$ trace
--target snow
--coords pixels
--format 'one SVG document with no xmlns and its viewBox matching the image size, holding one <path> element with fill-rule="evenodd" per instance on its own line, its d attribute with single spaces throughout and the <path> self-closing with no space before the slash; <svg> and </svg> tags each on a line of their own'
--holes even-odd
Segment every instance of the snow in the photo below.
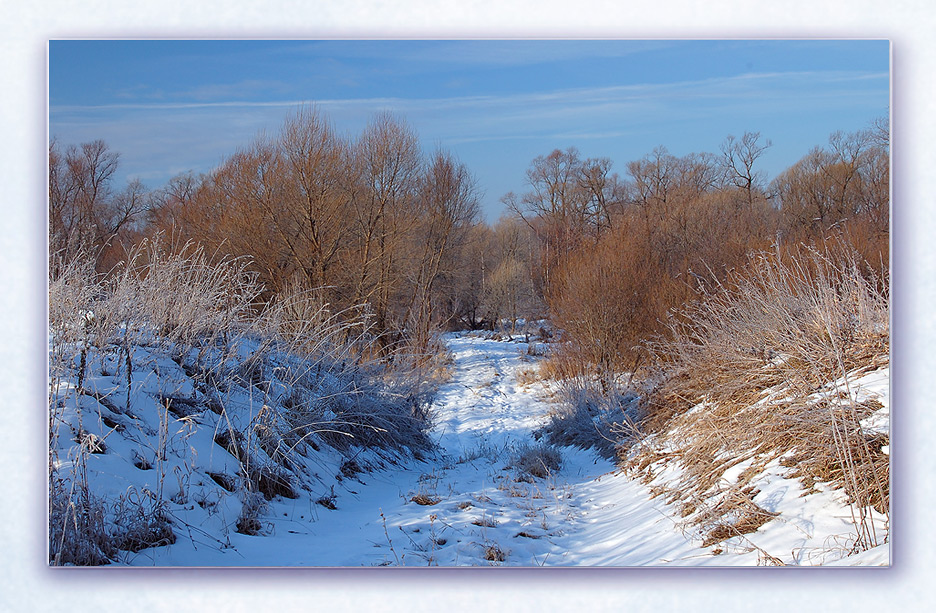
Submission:
<svg viewBox="0 0 936 613">
<path fill-rule="evenodd" d="M 850 387 L 858 403 L 870 400 L 877 401 L 881 406 L 872 415 L 861 422 L 862 427 L 866 430 L 884 434 L 889 434 L 890 415 L 889 398 L 888 392 L 889 388 L 889 367 L 884 367 L 857 379 L 850 383 Z"/>
<path fill-rule="evenodd" d="M 207 473 L 237 474 L 237 460 L 213 441 L 217 431 L 226 427 L 221 417 L 209 411 L 183 418 L 160 410 L 155 398 L 168 395 L 183 397 L 193 392 L 192 383 L 174 362 L 142 346 L 135 349 L 133 382 L 128 412 L 126 392 L 115 375 L 92 377 L 84 386 L 98 386 L 125 415 L 105 409 L 94 397 L 67 395 L 66 421 L 74 427 L 79 405 L 85 420 L 79 426 L 105 441 L 107 452 L 86 457 L 92 491 L 100 497 L 141 496 L 158 492 L 166 504 L 177 541 L 170 545 L 121 553 L 120 563 L 132 566 L 265 566 L 288 567 L 427 566 L 739 566 L 764 564 L 769 557 L 794 565 L 837 564 L 886 565 L 890 559 L 887 545 L 848 558 L 851 524 L 841 493 L 823 491 L 804 497 L 800 483 L 787 477 L 779 463 L 771 463 L 754 482 L 760 491 L 753 502 L 779 516 L 755 532 L 707 548 L 662 496 L 654 496 L 652 486 L 674 476 L 663 470 L 654 483 L 644 484 L 622 473 L 613 463 L 588 450 L 561 447 L 561 468 L 540 478 L 522 474 L 510 460 L 521 451 L 538 445 L 536 431 L 548 422 L 552 401 L 547 383 L 519 384 L 517 374 L 535 365 L 525 343 L 493 340 L 476 333 L 457 333 L 444 337 L 453 358 L 450 379 L 441 385 L 434 400 L 432 437 L 439 449 L 430 457 L 392 462 L 368 450 L 355 459 L 370 470 L 341 474 L 347 458 L 327 447 L 303 460 L 307 480 L 294 499 L 277 497 L 267 502 L 260 516 L 261 534 L 248 536 L 233 530 L 245 499 L 218 486 Z M 865 427 L 886 429 L 888 372 L 884 367 L 850 384 L 862 399 L 877 398 L 883 405 Z M 227 399 L 244 410 L 233 418 L 250 421 L 262 407 L 260 400 L 243 394 Z M 71 442 L 62 425 L 58 445 L 61 468 L 69 468 Z M 723 483 L 731 484 L 747 465 L 736 465 L 723 476 Z M 153 466 L 147 471 L 134 465 L 141 457 Z M 334 510 L 317 502 L 324 497 L 334 501 Z M 111 425 L 89 416 L 108 415 Z M 61 394 L 71 385 L 64 381 L 59 388 Z"/>
</svg>

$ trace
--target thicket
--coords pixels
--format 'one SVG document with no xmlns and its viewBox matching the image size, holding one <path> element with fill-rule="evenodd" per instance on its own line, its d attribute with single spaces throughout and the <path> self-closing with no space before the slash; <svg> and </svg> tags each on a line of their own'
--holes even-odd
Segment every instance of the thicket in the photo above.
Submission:
<svg viewBox="0 0 936 613">
<path fill-rule="evenodd" d="M 62 151 L 54 141 L 50 147 L 50 236 L 52 252 L 61 252 L 66 261 L 81 250 L 95 253 L 97 272 L 107 272 L 120 258 L 121 250 L 159 232 L 172 239 L 166 244 L 171 250 L 192 243 L 202 246 L 212 262 L 244 257 L 264 288 L 259 300 L 271 303 L 277 294 L 304 292 L 335 314 L 367 310 L 375 337 L 374 350 L 386 358 L 399 351 L 410 356 L 432 352 L 435 332 L 457 321 L 469 308 L 462 295 L 469 272 L 462 266 L 478 216 L 478 189 L 466 166 L 442 149 L 426 155 L 420 150 L 416 133 L 401 119 L 379 114 L 355 140 L 338 136 L 322 113 L 304 106 L 288 118 L 275 136 L 263 136 L 229 156 L 216 171 L 200 176 L 188 174 L 173 178 L 165 187 L 140 195 L 137 183 L 117 195 L 110 183 L 118 158 L 100 141 Z"/>
<path fill-rule="evenodd" d="M 888 265 L 889 227 L 889 156 L 886 124 L 876 123 L 872 128 L 851 134 L 834 133 L 825 148 L 817 148 L 768 184 L 756 164 L 771 144 L 755 132 L 725 139 L 718 154 L 692 154 L 677 158 L 661 147 L 626 166 L 626 177 L 617 176 L 609 159 L 582 159 L 574 148 L 535 159 L 527 173 L 531 191 L 521 196 L 509 194 L 504 201 L 529 226 L 535 240 L 538 270 L 534 272 L 551 317 L 568 341 L 556 355 L 555 371 L 568 375 L 595 370 L 601 378 L 636 369 L 649 358 L 642 341 L 664 332 L 667 313 L 691 301 L 745 267 L 749 253 L 778 247 L 785 250 L 799 244 L 818 245 L 832 239 L 844 240 L 858 252 L 866 274 L 880 274 Z"/>
<path fill-rule="evenodd" d="M 551 317 L 564 338 L 541 371 L 559 380 L 560 402 L 544 431 L 552 443 L 591 447 L 610 455 L 617 450 L 621 462 L 651 483 L 666 464 L 679 464 L 682 477 L 658 488 L 701 531 L 706 545 L 754 530 L 774 516 L 752 502 L 757 492 L 750 482 L 770 461 L 779 461 L 803 482 L 806 492 L 821 480 L 845 491 L 856 527 L 852 550 L 866 549 L 886 539 L 889 517 L 888 435 L 862 425 L 880 405 L 862 400 L 847 382 L 859 372 L 887 365 L 889 340 L 889 141 L 886 123 L 882 121 L 854 134 L 833 133 L 827 147 L 818 147 L 768 184 L 756 164 L 771 143 L 752 133 L 724 141 L 718 154 L 694 154 L 679 158 L 660 148 L 627 165 L 624 179 L 613 173 L 609 160 L 582 160 L 574 148 L 535 159 L 527 173 L 531 191 L 522 196 L 510 195 L 504 201 L 526 222 L 538 245 L 537 277 Z M 727 486 L 720 480 L 728 467 L 750 462 L 739 481 Z"/>
<path fill-rule="evenodd" d="M 118 191 L 111 183 L 119 158 L 100 140 L 66 148 L 50 143 L 50 239 L 53 252 L 61 252 L 66 260 L 81 250 L 95 252 L 98 273 L 112 269 L 126 247 L 161 232 L 175 249 L 191 242 L 203 246 L 213 262 L 246 255 L 264 287 L 263 302 L 282 292 L 304 291 L 337 314 L 362 307 L 372 315 L 378 350 L 385 358 L 401 347 L 406 354 L 432 353 L 436 331 L 461 327 L 512 328 L 548 315 L 565 334 L 564 350 L 555 353 L 555 371 L 571 374 L 594 368 L 603 376 L 647 363 L 641 341 L 663 331 L 667 312 L 687 302 L 743 265 L 749 252 L 844 237 L 868 264 L 867 271 L 887 269 L 889 230 L 889 135 L 884 120 L 856 133 L 836 133 L 768 184 L 757 164 L 772 144 L 755 132 L 725 139 L 716 152 L 673 156 L 663 146 L 625 165 L 620 175 L 609 158 L 583 158 L 575 147 L 534 158 L 525 176 L 530 191 L 503 196 L 510 215 L 492 225 L 478 219 L 478 188 L 468 169 L 447 151 L 421 152 L 416 132 L 397 116 L 378 114 L 358 137 L 338 136 L 322 112 L 303 106 L 286 119 L 278 133 L 260 137 L 232 154 L 209 175 L 181 175 L 149 193 L 137 181 Z"/>
</svg>

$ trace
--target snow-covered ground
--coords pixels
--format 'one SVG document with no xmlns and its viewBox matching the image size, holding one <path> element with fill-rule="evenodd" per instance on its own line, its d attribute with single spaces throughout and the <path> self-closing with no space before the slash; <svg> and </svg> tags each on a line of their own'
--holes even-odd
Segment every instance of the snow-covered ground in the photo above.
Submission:
<svg viewBox="0 0 936 613">
<path fill-rule="evenodd" d="M 162 492 L 176 538 L 174 544 L 121 553 L 121 563 L 136 566 L 538 566 L 757 565 L 770 556 L 787 564 L 856 563 L 866 565 L 888 564 L 887 546 L 841 560 L 851 527 L 847 509 L 838 493 L 823 492 L 802 498 L 799 482 L 784 477 L 780 466 L 769 466 L 759 481 L 758 505 L 780 515 L 753 534 L 703 549 L 699 537 L 681 523 L 677 510 L 651 494 L 650 485 L 631 479 L 592 451 L 561 447 L 561 467 L 536 478 L 517 469 L 515 460 L 523 450 L 542 448 L 534 433 L 547 422 L 551 403 L 547 385 L 539 381 L 521 385 L 517 374 L 535 367 L 524 343 L 492 340 L 475 333 L 458 333 L 444 338 L 454 358 L 450 379 L 439 388 L 433 407 L 432 437 L 439 451 L 421 461 L 411 460 L 363 472 L 341 471 L 349 460 L 326 448 L 306 463 L 313 468 L 317 488 L 297 488 L 297 498 L 273 497 L 260 514 L 260 535 L 246 535 L 233 529 L 244 501 L 209 478 L 208 473 L 236 473 L 235 459 L 213 441 L 220 417 L 208 411 L 182 419 L 164 413 L 170 424 L 161 426 L 155 413 L 147 423 L 144 405 L 137 408 L 137 421 L 115 417 L 110 423 L 84 423 L 87 431 L 99 428 L 106 442 L 112 442 L 107 453 L 87 455 L 89 482 L 103 496 L 153 488 L 154 471 L 134 465 L 152 437 L 165 430 L 168 441 Z M 887 371 L 869 374 L 862 389 L 886 401 Z M 175 365 L 166 359 L 155 364 L 164 381 Z M 184 375 L 180 372 L 174 393 L 185 391 Z M 377 465 L 366 452 L 359 463 Z M 79 401 L 90 405 L 95 400 L 84 395 Z"/>
</svg>

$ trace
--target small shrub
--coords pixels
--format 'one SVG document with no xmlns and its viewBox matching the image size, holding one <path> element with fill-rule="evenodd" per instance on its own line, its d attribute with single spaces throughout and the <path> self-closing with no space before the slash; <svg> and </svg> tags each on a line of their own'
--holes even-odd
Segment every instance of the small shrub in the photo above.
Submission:
<svg viewBox="0 0 936 613">
<path fill-rule="evenodd" d="M 504 562 L 507 558 L 507 553 L 502 550 L 498 544 L 494 543 L 485 546 L 484 553 L 484 559 L 493 562 Z"/>
<path fill-rule="evenodd" d="M 317 499 L 316 503 L 330 510 L 336 510 L 337 508 L 336 502 L 337 496 L 334 491 L 334 486 L 332 486 L 329 493 L 322 496 Z"/>
<path fill-rule="evenodd" d="M 133 453 L 133 463 L 135 467 L 139 469 L 144 471 L 153 469 L 152 463 L 144 456 L 135 450 Z"/>
<path fill-rule="evenodd" d="M 292 479 L 289 472 L 277 465 L 265 465 L 258 468 L 251 468 L 247 473 L 247 478 L 251 491 L 259 492 L 267 500 L 271 500 L 277 496 L 281 496 L 290 499 L 295 499 L 299 497 L 292 483 Z"/>
<path fill-rule="evenodd" d="M 540 478 L 545 478 L 557 472 L 561 466 L 561 455 L 555 447 L 541 443 L 525 444 L 515 451 L 510 463 L 520 474 Z"/>
<path fill-rule="evenodd" d="M 563 379 L 560 387 L 558 404 L 550 413 L 550 421 L 543 429 L 548 441 L 555 445 L 593 449 L 605 457 L 611 458 L 620 439 L 620 424 L 633 421 L 639 410 L 639 398 L 634 392 L 614 385 L 603 384 L 593 378 L 579 376 Z"/>
<path fill-rule="evenodd" d="M 235 478 L 227 474 L 215 472 L 208 472 L 208 476 L 216 483 L 225 490 L 232 493 L 236 491 L 237 483 Z"/>
<path fill-rule="evenodd" d="M 358 474 L 362 473 L 363 470 L 356 460 L 350 459 L 342 462 L 340 469 L 342 475 L 347 478 L 354 478 Z"/>
<path fill-rule="evenodd" d="M 89 453 L 94 454 L 103 454 L 107 452 L 107 447 L 102 438 L 92 433 L 90 433 L 82 429 L 78 431 L 75 437 L 75 442 L 79 443 L 79 445 Z"/>
<path fill-rule="evenodd" d="M 517 371 L 516 376 L 517 383 L 522 386 L 529 385 L 538 381 L 541 377 L 536 367 L 532 368 L 526 368 Z"/>
<path fill-rule="evenodd" d="M 136 492 L 132 491 L 121 497 L 117 502 L 113 524 L 114 542 L 118 549 L 135 553 L 147 548 L 170 545 L 176 542 L 176 538 L 169 521 L 163 510 L 161 505 L 144 497 L 138 499 Z"/>
<path fill-rule="evenodd" d="M 242 434 L 232 429 L 223 428 L 218 430 L 214 437 L 214 442 L 230 453 L 234 457 L 243 462 L 247 461 L 248 455 L 244 438 Z"/>
</svg>

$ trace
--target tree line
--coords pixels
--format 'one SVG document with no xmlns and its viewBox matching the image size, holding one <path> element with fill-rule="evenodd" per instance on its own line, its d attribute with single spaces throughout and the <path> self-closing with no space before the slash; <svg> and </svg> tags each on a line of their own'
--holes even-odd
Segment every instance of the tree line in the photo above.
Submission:
<svg viewBox="0 0 936 613">
<path fill-rule="evenodd" d="M 887 123 L 883 120 L 855 133 L 837 133 L 768 183 L 757 164 L 771 143 L 756 132 L 724 139 L 717 152 L 674 156 L 663 146 L 625 165 L 620 175 L 609 158 L 583 158 L 574 146 L 535 158 L 526 172 L 527 191 L 502 197 L 508 213 L 494 225 L 482 221 L 479 212 L 480 189 L 469 169 L 447 150 L 421 151 L 416 131 L 399 117 L 379 113 L 356 137 L 339 136 L 321 111 L 303 106 L 290 115 L 275 134 L 257 137 L 206 174 L 185 173 L 150 191 L 137 180 L 118 190 L 112 183 L 120 157 L 100 141 L 65 147 L 53 140 L 48 148 L 51 268 L 82 253 L 93 253 L 98 271 L 104 275 L 140 240 L 162 233 L 174 250 L 195 242 L 217 258 L 246 256 L 266 289 L 262 301 L 303 291 L 329 312 L 367 318 L 375 333 L 375 351 L 389 359 L 402 351 L 415 355 L 431 352 L 437 330 L 506 326 L 547 317 L 566 335 L 565 364 L 570 369 L 596 368 L 605 374 L 634 368 L 642 358 L 641 341 L 661 331 L 667 312 L 692 299 L 699 288 L 724 282 L 752 250 L 779 249 L 840 236 L 853 245 L 866 260 L 886 269 L 889 238 L 889 144 Z"/>
<path fill-rule="evenodd" d="M 617 174 L 608 158 L 583 159 L 574 147 L 534 159 L 526 174 L 530 190 L 521 195 L 508 194 L 502 199 L 516 218 L 524 221 L 537 246 L 536 284 L 554 324 L 565 332 L 567 340 L 557 366 L 572 375 L 584 369 L 610 375 L 636 369 L 646 355 L 645 341 L 665 331 L 668 315 L 713 287 L 727 282 L 733 272 L 744 267 L 751 252 L 769 250 L 791 255 L 798 246 L 834 241 L 849 245 L 866 264 L 868 276 L 886 280 L 889 240 L 889 143 L 887 122 L 882 119 L 855 133 L 833 132 L 826 147 L 817 147 L 768 183 L 757 163 L 772 143 L 754 131 L 724 139 L 717 153 L 690 154 L 679 158 L 660 146 L 639 160 L 627 163 L 624 177 Z"/>
</svg>

